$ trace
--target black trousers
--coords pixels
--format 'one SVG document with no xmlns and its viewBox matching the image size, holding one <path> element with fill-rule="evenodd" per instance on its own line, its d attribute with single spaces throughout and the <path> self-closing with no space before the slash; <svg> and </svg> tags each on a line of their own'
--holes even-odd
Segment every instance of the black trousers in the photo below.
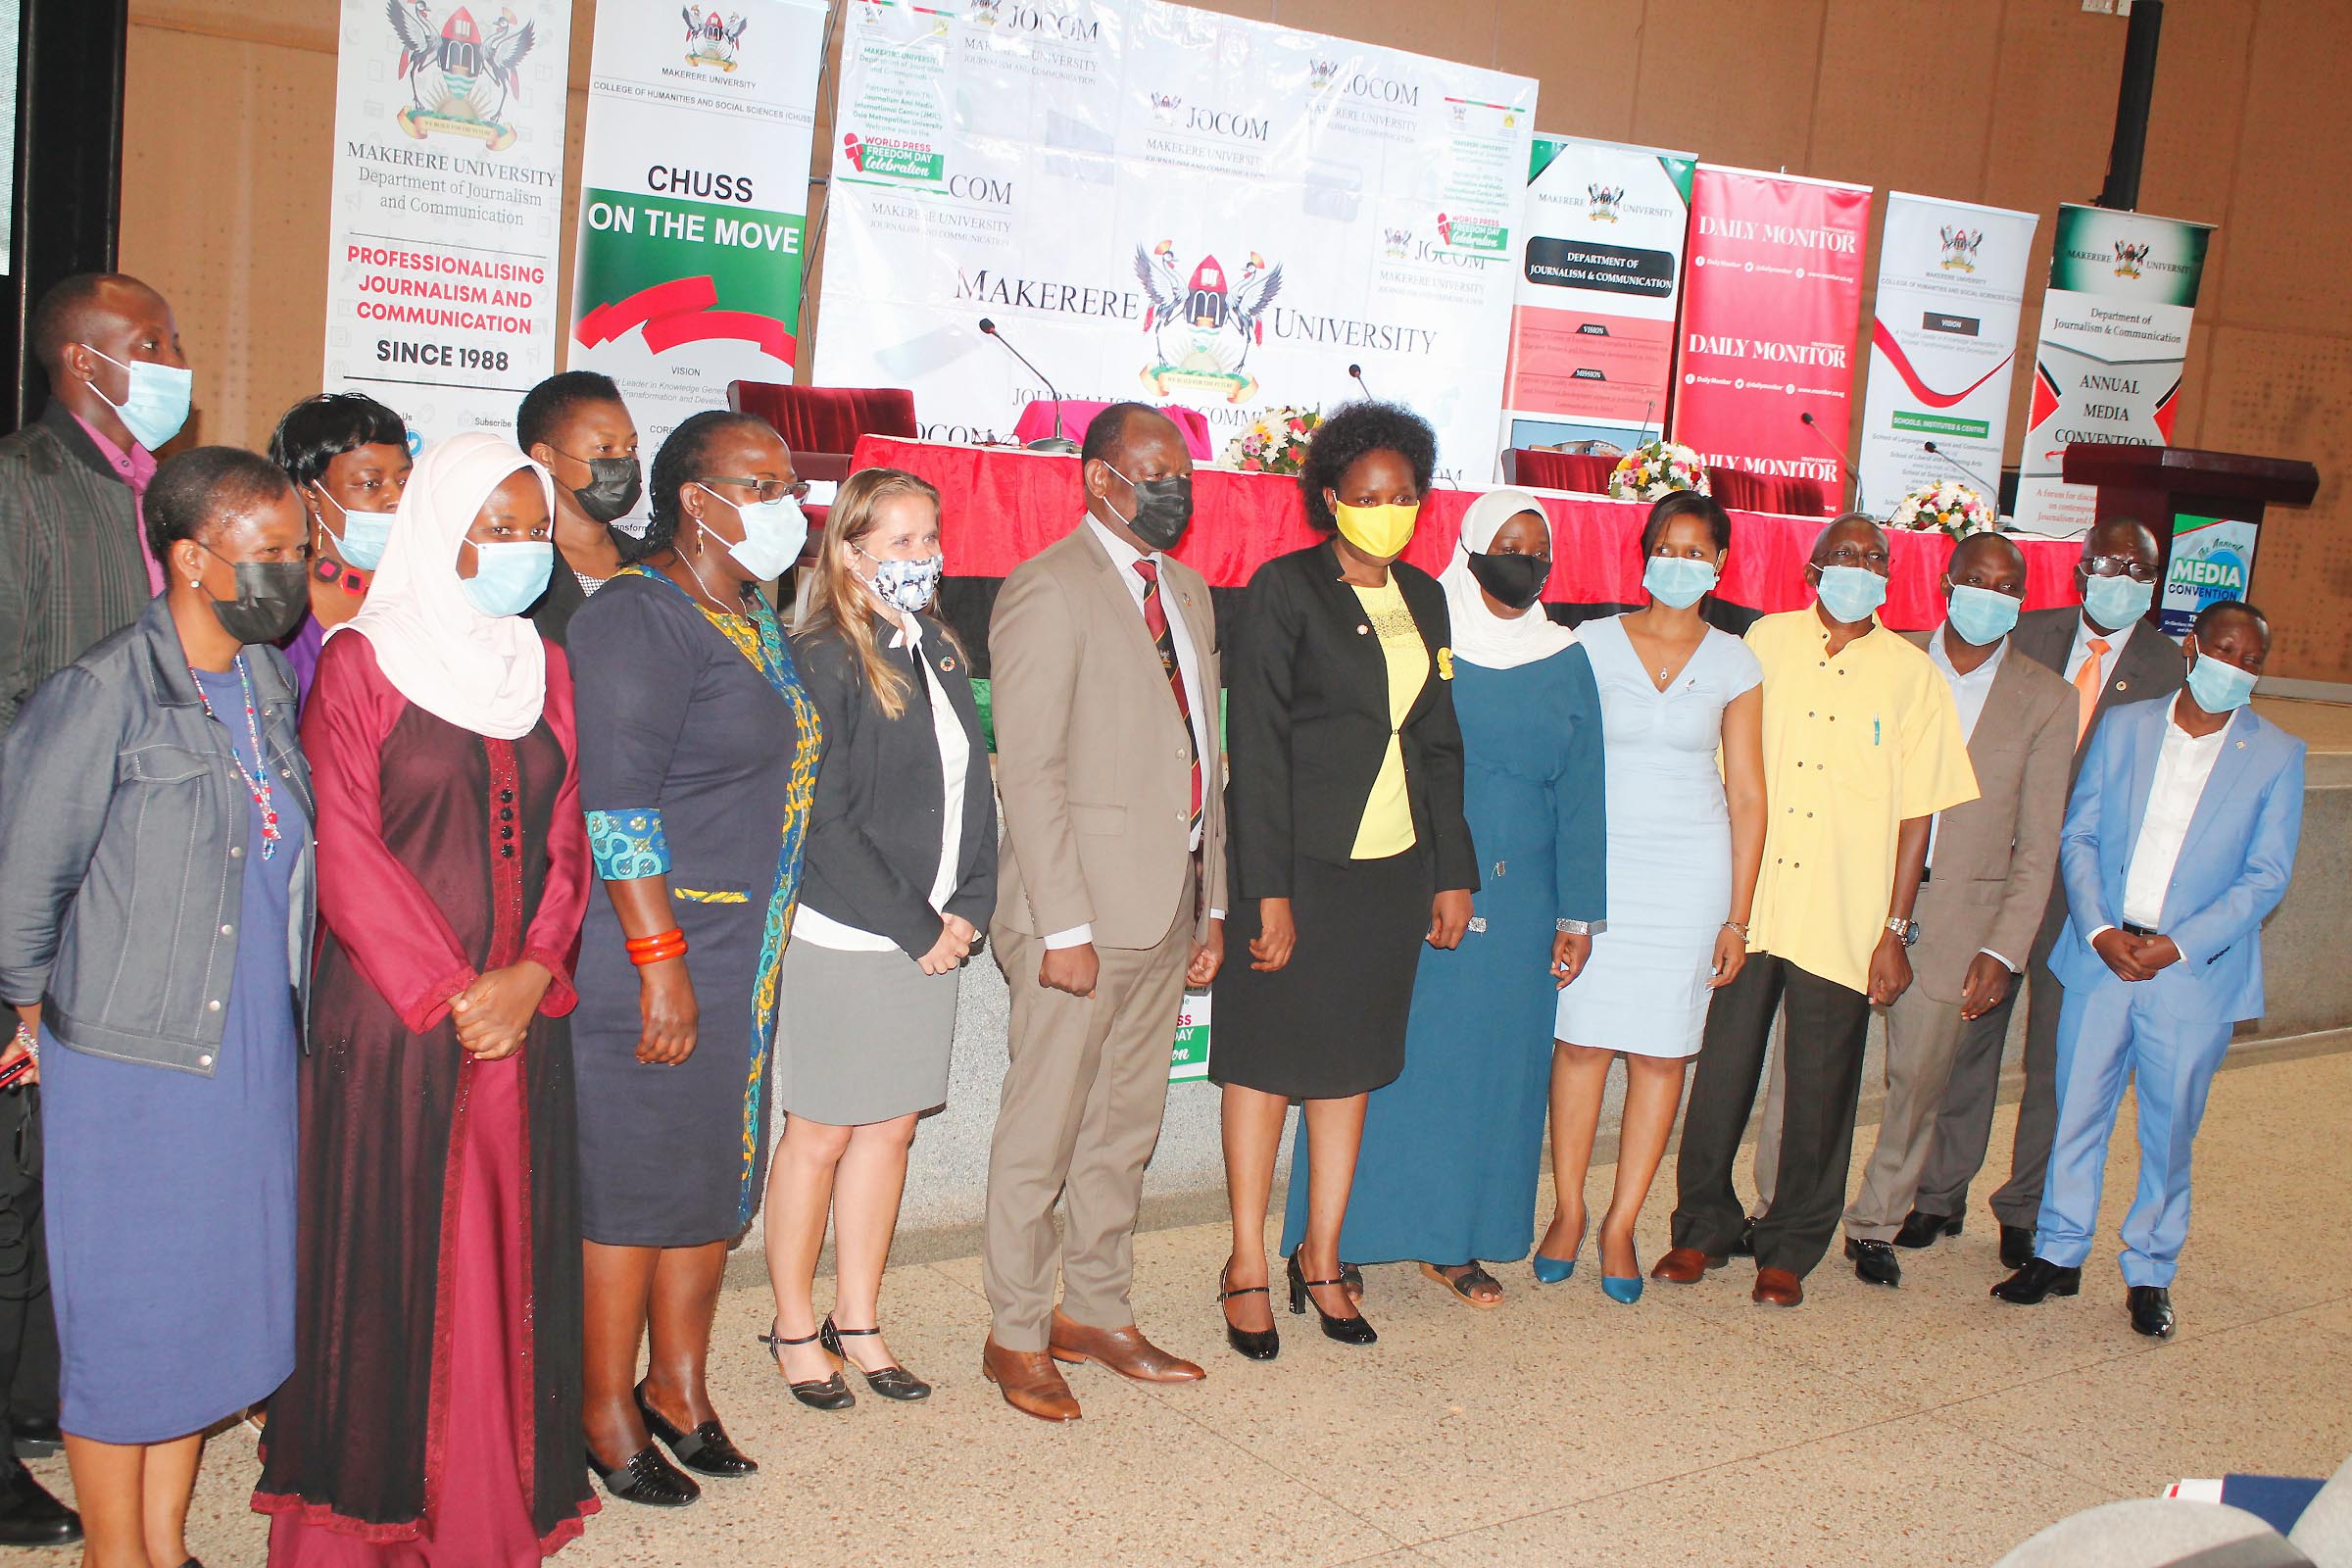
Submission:
<svg viewBox="0 0 2352 1568">
<path fill-rule="evenodd" d="M 13 1419 L 55 1421 L 59 1412 L 60 1356 L 47 1270 L 42 1217 L 37 1089 L 0 1093 L 0 1395 L 5 1396 L 6 1414 Z M 7 1450 L 7 1433 L 0 1429 L 0 1453 Z"/>
<path fill-rule="evenodd" d="M 1757 1099 L 1772 1019 L 1785 1001 L 1785 1116 L 1772 1207 L 1755 1225 L 1756 1264 L 1804 1276 L 1822 1259 L 1843 1210 L 1870 1006 L 1866 995 L 1808 972 L 1770 954 L 1752 954 L 1734 981 L 1717 992 L 1710 1006 L 1690 1094 L 1678 1162 L 1678 1202 L 1672 1217 L 1672 1242 L 1717 1256 L 1729 1253 L 1745 1223 L 1745 1210 L 1732 1184 L 1737 1152 Z"/>
</svg>

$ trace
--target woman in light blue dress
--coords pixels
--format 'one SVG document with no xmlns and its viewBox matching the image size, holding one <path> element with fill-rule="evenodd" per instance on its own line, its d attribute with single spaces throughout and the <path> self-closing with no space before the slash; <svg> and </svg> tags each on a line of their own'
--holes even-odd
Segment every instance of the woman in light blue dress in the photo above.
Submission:
<svg viewBox="0 0 2352 1568">
<path fill-rule="evenodd" d="M 1571 1274 L 1588 1226 L 1585 1186 L 1611 1058 L 1623 1054 L 1629 1073 L 1614 1192 L 1599 1230 L 1603 1290 L 1617 1300 L 1636 1301 L 1642 1287 L 1633 1233 L 1676 1118 L 1687 1062 L 1698 1050 L 1711 992 L 1730 981 L 1745 960 L 1746 921 L 1758 873 L 1766 811 L 1760 740 L 1760 668 L 1743 642 L 1705 624 L 1699 603 L 1719 578 L 1730 541 L 1729 515 L 1707 496 L 1682 491 L 1656 503 L 1642 534 L 1647 605 L 1579 630 L 1600 694 L 1605 738 L 1609 917 L 1581 978 L 1559 996 L 1550 1092 L 1557 1212 L 1534 1258 L 1538 1279 L 1553 1283 Z"/>
</svg>

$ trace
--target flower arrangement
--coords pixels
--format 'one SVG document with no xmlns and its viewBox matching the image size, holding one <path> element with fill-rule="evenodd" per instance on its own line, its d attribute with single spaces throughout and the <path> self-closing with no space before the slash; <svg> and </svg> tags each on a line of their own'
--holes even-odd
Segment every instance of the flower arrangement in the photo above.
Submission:
<svg viewBox="0 0 2352 1568">
<path fill-rule="evenodd" d="M 1618 500 L 1656 501 L 1673 492 L 1693 490 L 1703 495 L 1711 492 L 1702 459 L 1693 449 L 1656 437 L 1624 454 L 1609 477 L 1608 494 Z"/>
<path fill-rule="evenodd" d="M 1915 531 L 1940 531 L 1956 539 L 1994 529 L 1998 521 L 1995 513 L 1975 490 L 1949 477 L 1930 483 L 1904 496 L 1887 520 L 1892 527 Z"/>
<path fill-rule="evenodd" d="M 1251 424 L 1229 441 L 1219 460 L 1219 466 L 1244 472 L 1295 475 L 1301 471 L 1309 437 L 1322 421 L 1319 410 L 1284 406 L 1261 410 Z"/>
</svg>

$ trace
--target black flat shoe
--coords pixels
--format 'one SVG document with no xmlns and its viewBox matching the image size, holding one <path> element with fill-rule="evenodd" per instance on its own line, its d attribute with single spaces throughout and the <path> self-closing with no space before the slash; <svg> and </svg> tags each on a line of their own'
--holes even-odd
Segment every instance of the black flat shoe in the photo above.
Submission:
<svg viewBox="0 0 2352 1568">
<path fill-rule="evenodd" d="M 793 1397 L 808 1407 L 823 1411 L 843 1410 L 855 1406 L 856 1397 L 838 1369 L 823 1379 L 788 1383 Z M 781 1348 L 821 1342 L 822 1332 L 799 1339 L 787 1340 L 778 1337 L 777 1324 L 772 1321 L 770 1333 L 757 1338 L 770 1349 L 771 1357 L 781 1371 Z"/>
<path fill-rule="evenodd" d="M 1733 1255 L 1751 1258 L 1755 1255 L 1754 1245 L 1756 1222 L 1754 1217 L 1750 1216 L 1743 1219 L 1741 1231 L 1731 1250 Z"/>
<path fill-rule="evenodd" d="M 736 1448 L 716 1418 L 706 1421 L 687 1431 L 675 1427 L 651 1406 L 640 1384 L 634 1391 L 636 1404 L 651 1435 L 668 1447 L 679 1463 L 701 1474 L 730 1479 L 757 1473 L 760 1464 Z"/>
<path fill-rule="evenodd" d="M 49 1494 L 19 1460 L 0 1454 L 0 1546 L 52 1546 L 81 1542 L 84 1534 L 78 1514 Z"/>
<path fill-rule="evenodd" d="M 1303 1314 L 1310 1301 L 1314 1307 L 1324 1333 L 1328 1338 L 1345 1344 L 1367 1346 L 1377 1342 L 1377 1334 L 1360 1313 L 1347 1317 L 1333 1317 L 1310 1295 L 1313 1288 L 1341 1288 L 1345 1283 L 1339 1278 L 1311 1281 L 1304 1279 L 1299 1250 L 1295 1250 L 1288 1261 L 1289 1304 L 1293 1314 Z"/>
<path fill-rule="evenodd" d="M 1890 1288 L 1900 1287 L 1901 1267 L 1890 1243 L 1878 1240 L 1859 1240 L 1848 1238 L 1844 1245 L 1844 1255 L 1853 1262 L 1856 1277 L 1866 1283 Z"/>
<path fill-rule="evenodd" d="M 1253 1360 L 1266 1361 L 1277 1357 L 1280 1348 L 1278 1331 L 1272 1327 L 1264 1331 L 1246 1330 L 1235 1326 L 1228 1316 L 1225 1320 L 1226 1337 L 1229 1345 L 1236 1352 Z M 1267 1286 L 1227 1289 L 1227 1271 L 1220 1271 L 1218 1301 L 1222 1313 L 1222 1304 L 1227 1300 L 1251 1294 L 1268 1295 L 1270 1307 L 1270 1292 Z"/>
<path fill-rule="evenodd" d="M 2033 1260 L 2035 1233 L 2034 1229 L 2001 1223 L 1999 1227 L 1999 1252 L 2002 1265 L 2013 1270 L 2026 1268 Z"/>
<path fill-rule="evenodd" d="M 616 1499 L 657 1507 L 677 1507 L 693 1503 L 702 1495 L 698 1485 L 669 1462 L 651 1443 L 618 1468 L 607 1469 L 591 1447 L 585 1451 L 588 1468 L 600 1478 L 609 1494 Z"/>
<path fill-rule="evenodd" d="M 879 1336 L 880 1328 L 857 1329 L 838 1329 L 829 1314 L 820 1326 L 819 1341 L 824 1348 L 847 1366 L 858 1369 L 874 1394 L 885 1398 L 903 1402 L 918 1401 L 929 1396 L 933 1387 L 896 1363 L 871 1371 L 858 1366 L 847 1356 L 842 1342 L 845 1337 Z"/>
<path fill-rule="evenodd" d="M 1962 1234 L 1963 1222 L 1959 1217 L 1936 1215 L 1913 1210 L 1907 1216 L 1892 1243 L 1897 1248 L 1913 1250 L 1928 1249 L 1941 1238 L 1956 1238 Z"/>
<path fill-rule="evenodd" d="M 2081 1275 L 2080 1267 L 2062 1267 L 2034 1255 L 2011 1277 L 1993 1286 L 1990 1293 L 1993 1297 L 2017 1304 L 2037 1304 L 2049 1296 L 2072 1297 L 2079 1294 Z"/>
<path fill-rule="evenodd" d="M 2129 1287 L 2127 1294 L 2127 1303 L 2132 1329 L 2141 1335 L 2158 1339 L 2169 1339 L 2175 1332 L 2177 1323 L 2167 1288 L 2146 1286 Z"/>
</svg>

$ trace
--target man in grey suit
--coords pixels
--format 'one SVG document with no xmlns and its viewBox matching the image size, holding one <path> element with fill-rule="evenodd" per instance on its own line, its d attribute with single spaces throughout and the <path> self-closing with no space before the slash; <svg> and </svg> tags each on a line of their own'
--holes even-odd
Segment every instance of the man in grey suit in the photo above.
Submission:
<svg viewBox="0 0 2352 1568">
<path fill-rule="evenodd" d="M 993 1318 L 982 1370 L 1014 1408 L 1045 1420 L 1076 1420 L 1081 1410 L 1056 1363 L 1093 1362 L 1145 1383 L 1196 1382 L 1203 1370 L 1153 1347 L 1137 1328 L 1128 1298 L 1143 1172 L 1158 1138 L 1182 991 L 1209 984 L 1221 962 L 1225 866 L 1218 654 L 1209 590 L 1200 574 L 1166 555 L 1191 518 L 1191 461 L 1175 424 L 1143 405 L 1119 404 L 1094 418 L 1081 449 L 1087 514 L 1072 532 L 1009 573 L 993 612 L 989 641 L 1004 834 L 991 941 L 1011 989 L 1009 1054 L 992 1147 L 981 1262 Z M 1066 1227 L 1057 1241 L 1053 1209 L 1066 1194 Z"/>
<path fill-rule="evenodd" d="M 2184 668 L 2179 650 L 2147 619 L 2162 560 L 2156 536 L 2143 522 L 2110 518 L 2086 534 L 2075 573 L 2082 607 L 2027 612 L 2010 637 L 2012 650 L 2054 671 L 2075 689 L 2078 704 L 2074 758 L 2066 780 L 2070 793 L 2089 735 L 2111 707 L 2166 696 L 2180 689 Z M 1970 1184 L 1985 1157 L 2014 992 L 2004 1002 L 1967 1027 L 1962 1036 L 1915 1199 L 1894 1245 L 1918 1249 L 1960 1232 Z M 2030 958 L 2024 1090 L 2008 1180 L 1988 1200 L 1999 1226 L 2003 1265 L 2020 1268 L 2033 1256 L 2033 1235 L 2056 1124 L 2056 1040 L 2063 992 L 2047 961 L 2067 916 L 2063 889 L 2053 884 Z"/>
<path fill-rule="evenodd" d="M 1979 786 L 1980 798 L 1939 813 L 1932 826 L 1928 861 L 1914 911 L 1913 983 L 1888 1009 L 1886 1103 L 1861 1190 L 1844 1212 L 1845 1251 L 1863 1281 L 1892 1287 L 1901 1282 L 1893 1242 L 1911 1205 L 1964 1028 L 2002 1006 L 2033 947 L 2052 887 L 2078 720 L 2076 693 L 2057 674 L 2010 648 L 2027 583 L 2027 563 L 2015 543 L 1989 532 L 1965 539 L 1952 553 L 1943 581 L 1949 615 L 1939 631 L 1915 635 L 1951 688 Z"/>
</svg>

